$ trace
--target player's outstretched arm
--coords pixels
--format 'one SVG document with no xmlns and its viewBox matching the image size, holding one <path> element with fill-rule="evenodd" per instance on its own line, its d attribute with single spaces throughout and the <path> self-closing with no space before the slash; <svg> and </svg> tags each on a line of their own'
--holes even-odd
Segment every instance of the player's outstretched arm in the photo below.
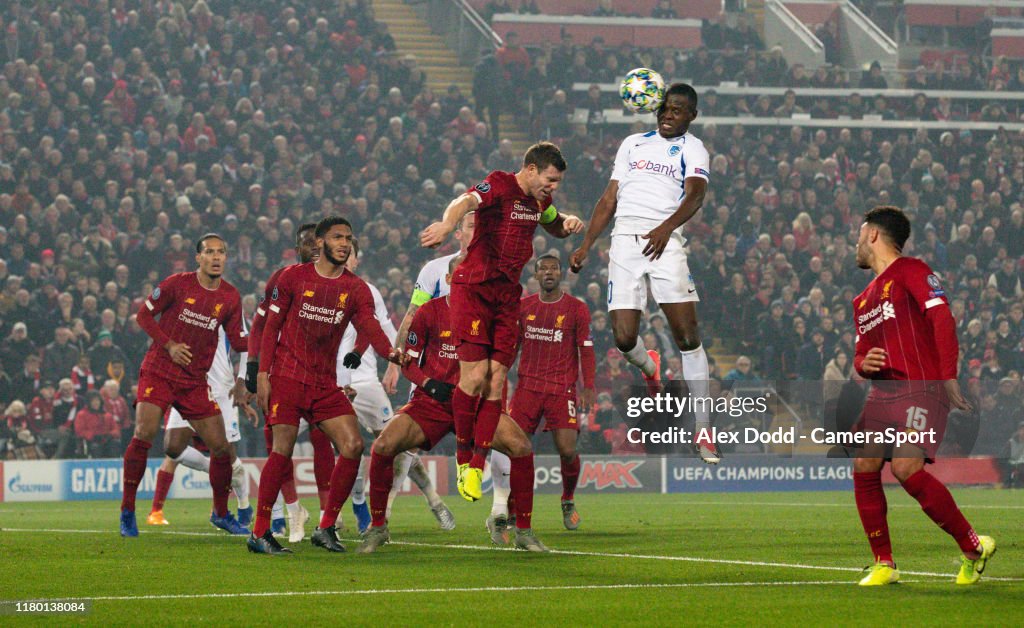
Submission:
<svg viewBox="0 0 1024 628">
<path fill-rule="evenodd" d="M 609 181 L 603 194 L 595 206 L 581 246 L 570 256 L 570 269 L 577 274 L 582 267 L 590 250 L 594 243 L 601 235 L 613 218 L 617 207 L 618 181 L 613 179 Z"/>
<path fill-rule="evenodd" d="M 557 238 L 563 239 L 575 234 L 581 233 L 584 229 L 584 224 L 582 220 L 577 217 L 571 215 L 558 213 L 552 205 L 548 211 L 554 211 L 554 217 L 548 222 L 543 222 L 543 215 L 541 224 L 545 231 Z"/>
<path fill-rule="evenodd" d="M 417 302 L 415 293 L 413 299 L 409 306 L 405 315 L 397 331 L 395 338 L 394 346 L 399 347 L 405 346 L 414 317 L 420 306 Z M 389 363 L 382 380 L 382 384 L 385 390 L 389 394 L 395 394 L 397 391 L 397 386 L 401 371 L 398 365 L 394 363 Z"/>
<path fill-rule="evenodd" d="M 404 365 L 409 358 L 402 350 L 393 347 L 374 312 L 372 293 L 365 284 L 359 288 L 359 292 L 356 296 L 353 314 L 351 321 L 357 332 L 357 336 L 365 339 L 378 355 L 384 357 L 389 361 Z"/>
<path fill-rule="evenodd" d="M 684 184 L 685 195 L 682 202 L 677 210 L 661 224 L 643 237 L 647 242 L 642 254 L 655 260 L 660 258 L 666 247 L 673 232 L 693 217 L 703 204 L 707 186 L 707 181 L 700 177 L 693 176 L 685 179 Z"/>
<path fill-rule="evenodd" d="M 421 232 L 420 237 L 421 246 L 428 248 L 435 248 L 441 245 L 454 230 L 468 212 L 476 210 L 480 204 L 473 194 L 466 193 L 455 199 L 448 205 L 440 222 L 433 223 Z"/>
</svg>

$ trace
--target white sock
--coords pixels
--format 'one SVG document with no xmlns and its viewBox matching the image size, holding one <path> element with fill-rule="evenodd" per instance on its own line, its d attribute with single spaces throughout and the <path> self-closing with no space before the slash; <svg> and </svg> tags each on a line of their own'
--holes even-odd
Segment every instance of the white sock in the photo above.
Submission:
<svg viewBox="0 0 1024 628">
<path fill-rule="evenodd" d="M 243 465 L 240 459 L 236 458 L 232 465 L 232 487 L 236 495 L 238 509 L 246 509 L 250 507 L 249 498 L 249 481 Z"/>
<path fill-rule="evenodd" d="M 366 500 L 365 498 L 364 485 L 364 479 L 362 475 L 356 477 L 350 496 L 351 502 L 353 506 L 364 504 Z"/>
<path fill-rule="evenodd" d="M 508 500 L 510 493 L 510 460 L 508 456 L 502 453 L 492 449 L 490 462 L 493 491 L 493 499 L 491 512 L 491 516 L 508 515 Z"/>
<path fill-rule="evenodd" d="M 681 356 L 683 376 L 687 384 L 691 398 L 707 398 L 709 394 L 709 367 L 706 353 L 702 345 L 693 350 L 681 352 Z M 695 419 L 695 427 L 697 431 L 710 427 L 710 406 L 706 403 L 700 403 L 694 405 Z"/>
<path fill-rule="evenodd" d="M 365 479 L 368 474 L 367 470 L 368 458 L 362 458 L 358 474 L 350 495 L 352 506 L 364 504 L 366 500 L 366 484 Z"/>
<path fill-rule="evenodd" d="M 656 367 L 654 362 L 648 354 L 644 344 L 637 338 L 636 346 L 626 352 L 622 352 L 628 362 L 639 368 L 643 373 L 649 377 L 654 375 Z"/>
<path fill-rule="evenodd" d="M 417 486 L 422 492 L 431 508 L 435 507 L 442 503 L 442 500 L 435 489 L 425 468 L 418 454 L 414 458 L 408 472 L 408 476 Z"/>
<path fill-rule="evenodd" d="M 280 492 L 273 506 L 272 511 L 272 520 L 284 519 L 283 499 Z"/>
<path fill-rule="evenodd" d="M 287 504 L 286 503 L 286 507 L 290 516 L 297 515 L 301 507 L 300 503 L 297 501 L 293 503 Z"/>
<path fill-rule="evenodd" d="M 409 452 L 404 452 L 395 458 L 395 467 L 394 480 L 391 492 L 389 494 L 386 518 L 390 520 L 392 506 L 394 501 L 401 489 L 409 473 L 409 469 L 416 455 Z"/>
<path fill-rule="evenodd" d="M 210 465 L 209 459 L 192 446 L 187 446 L 183 452 L 173 460 L 189 468 L 202 471 L 209 473 Z"/>
</svg>

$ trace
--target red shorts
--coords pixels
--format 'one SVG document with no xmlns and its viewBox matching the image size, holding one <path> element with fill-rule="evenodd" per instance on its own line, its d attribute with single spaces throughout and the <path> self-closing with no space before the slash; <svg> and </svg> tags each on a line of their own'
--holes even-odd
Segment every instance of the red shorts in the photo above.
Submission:
<svg viewBox="0 0 1024 628">
<path fill-rule="evenodd" d="M 544 393 L 528 390 L 520 387 L 516 389 L 513 395 L 509 412 L 511 417 L 523 430 L 529 434 L 535 433 L 543 416 L 545 423 L 544 431 L 548 432 L 557 429 L 570 429 L 579 431 L 580 427 L 577 419 L 576 406 L 576 399 L 574 395 Z"/>
<path fill-rule="evenodd" d="M 905 433 L 915 432 L 922 433 L 919 441 L 909 443 L 924 451 L 927 459 L 933 462 L 945 433 L 950 404 L 940 382 L 915 382 L 914 390 L 901 395 L 870 395 L 865 403 L 860 420 L 854 427 L 854 431 L 877 432 L 884 432 L 889 429 Z M 930 429 L 933 433 L 927 434 Z"/>
<path fill-rule="evenodd" d="M 355 414 L 353 407 L 341 388 L 335 387 L 320 387 L 302 384 L 289 378 L 271 376 L 270 412 L 266 420 L 267 425 L 285 424 L 298 427 L 300 419 L 305 419 L 312 425 L 332 418 Z"/>
<path fill-rule="evenodd" d="M 494 279 L 478 284 L 455 284 L 451 285 L 450 302 L 451 321 L 460 361 L 474 362 L 492 358 L 510 369 L 516 358 L 519 329 L 519 316 L 522 288 L 520 284 L 501 279 Z"/>
<path fill-rule="evenodd" d="M 420 427 L 426 437 L 427 445 L 423 449 L 430 450 L 443 438 L 449 433 L 454 433 L 454 420 L 450 403 L 442 404 L 418 390 L 414 394 L 411 401 L 400 409 L 396 414 L 406 414 Z"/>
<path fill-rule="evenodd" d="M 171 406 L 176 409 L 184 419 L 190 421 L 204 419 L 219 415 L 221 411 L 207 383 L 182 383 L 170 381 L 165 378 L 142 371 L 138 382 L 136 403 L 148 403 L 159 407 L 165 414 Z"/>
</svg>

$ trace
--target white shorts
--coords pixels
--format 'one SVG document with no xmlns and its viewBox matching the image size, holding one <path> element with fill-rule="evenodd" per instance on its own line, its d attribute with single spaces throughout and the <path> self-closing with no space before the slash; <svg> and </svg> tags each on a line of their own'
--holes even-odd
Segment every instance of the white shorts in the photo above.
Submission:
<svg viewBox="0 0 1024 628">
<path fill-rule="evenodd" d="M 228 443 L 235 443 L 241 440 L 238 417 L 238 411 L 229 395 L 229 390 L 218 390 L 211 388 L 214 400 L 220 408 L 224 423 Z M 166 429 L 190 428 L 194 430 L 189 422 L 183 419 L 176 409 L 172 407 L 167 422 Z"/>
<path fill-rule="evenodd" d="M 359 422 L 364 428 L 371 432 L 381 432 L 393 415 L 393 410 L 390 400 L 379 380 L 367 380 L 349 384 L 355 389 L 357 394 L 352 402 Z"/>
<path fill-rule="evenodd" d="M 673 235 L 660 258 L 653 262 L 649 256 L 642 255 L 647 242 L 641 235 L 624 234 L 612 236 L 609 254 L 608 310 L 646 310 L 648 284 L 655 302 L 662 304 L 700 301 L 688 265 L 682 237 L 678 233 Z"/>
</svg>

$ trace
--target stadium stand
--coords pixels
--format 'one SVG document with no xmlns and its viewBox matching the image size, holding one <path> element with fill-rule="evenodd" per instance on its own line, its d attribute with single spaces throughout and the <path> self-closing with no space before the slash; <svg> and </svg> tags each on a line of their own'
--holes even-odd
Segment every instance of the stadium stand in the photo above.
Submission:
<svg viewBox="0 0 1024 628">
<path fill-rule="evenodd" d="M 228 277 L 242 292 L 249 315 L 272 269 L 291 260 L 294 227 L 337 211 L 355 222 L 364 254 L 362 272 L 382 290 L 396 323 L 403 317 L 418 267 L 436 253 L 415 246 L 416 234 L 457 194 L 496 167 L 514 169 L 517 160 L 462 89 L 434 93 L 417 63 L 398 50 L 380 15 L 365 1 L 144 2 L 8 3 L 0 11 L 5 40 L 0 52 L 0 403 L 0 456 L 89 455 L 86 439 L 74 436 L 73 413 L 96 390 L 121 433 L 130 435 L 132 385 L 148 341 L 132 315 L 162 276 L 192 267 L 191 242 L 204 231 L 221 231 L 231 243 Z M 646 127 L 636 119 L 613 125 L 618 100 L 610 88 L 629 67 L 648 66 L 700 86 L 701 108 L 714 123 L 695 127 L 714 157 L 705 209 L 687 226 L 692 268 L 701 286 L 703 331 L 719 361 L 716 377 L 723 377 L 742 353 L 760 378 L 786 380 L 850 377 L 850 299 L 867 280 L 851 263 L 858 216 L 875 203 L 893 203 L 913 213 L 915 233 L 910 250 L 942 271 L 962 333 L 962 377 L 982 408 L 977 453 L 997 453 L 1015 431 L 1022 395 L 1024 316 L 1024 143 L 1017 92 L 1024 88 L 1024 66 L 972 53 L 888 74 L 890 91 L 865 86 L 857 99 L 826 90 L 859 85 L 861 68 L 791 66 L 775 49 L 765 51 L 752 14 L 706 15 L 686 12 L 718 3 L 673 2 L 678 19 L 704 18 L 698 42 L 646 48 L 560 32 L 528 50 L 522 76 L 533 92 L 517 111 L 533 138 L 559 139 L 571 167 L 559 204 L 587 216 L 607 180 L 614 152 L 625 132 Z M 611 402 L 633 373 L 621 364 L 606 324 L 603 266 L 596 255 L 580 276 L 568 276 L 572 291 L 591 305 L 603 403 L 592 424 L 617 426 Z M 644 342 L 663 351 L 668 379 L 679 378 L 678 355 L 658 315 L 645 322 Z M 610 7 L 648 19 L 658 2 L 616 2 Z M 567 255 L 576 244 L 537 236 L 536 250 Z M 498 72 L 492 79 L 504 90 L 512 76 Z M 582 3 L 537 3 L 541 10 Z M 247 433 L 256 453 L 262 441 Z"/>
</svg>

